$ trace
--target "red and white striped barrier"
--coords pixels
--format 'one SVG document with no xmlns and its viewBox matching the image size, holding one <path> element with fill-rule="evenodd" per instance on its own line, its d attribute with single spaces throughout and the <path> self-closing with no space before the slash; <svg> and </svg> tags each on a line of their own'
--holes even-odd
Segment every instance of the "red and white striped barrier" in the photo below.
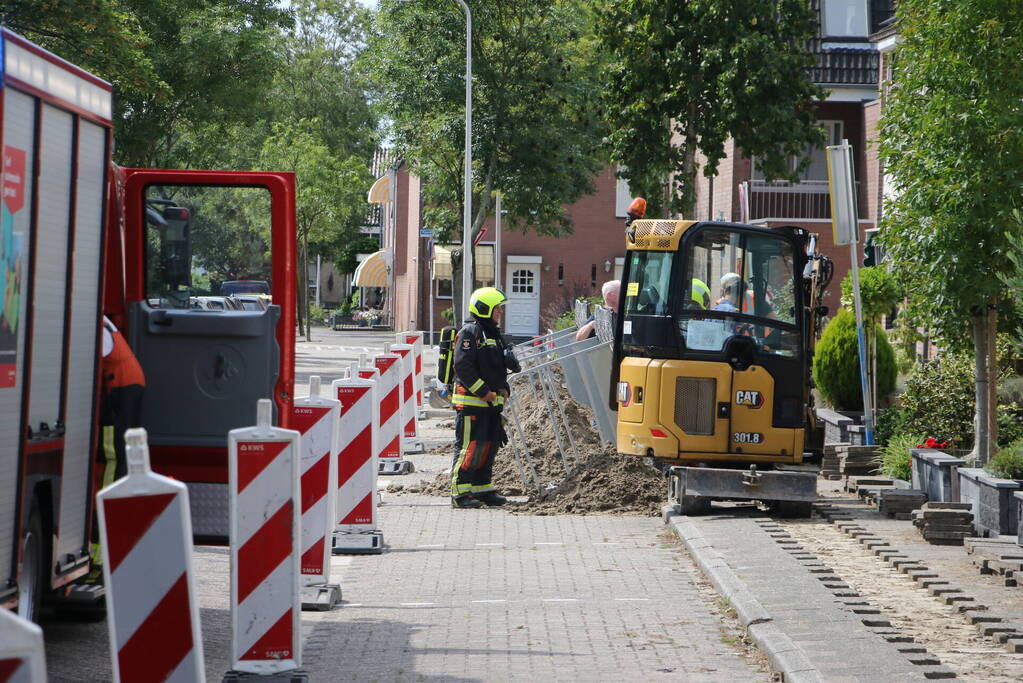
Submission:
<svg viewBox="0 0 1023 683">
<path fill-rule="evenodd" d="M 300 566 L 302 590 L 301 600 L 303 609 L 324 611 L 333 608 L 341 599 L 340 585 L 330 583 L 331 542 L 335 518 L 335 483 L 337 479 L 337 460 L 339 441 L 339 415 L 340 403 L 335 399 L 320 396 L 320 376 L 310 376 L 308 397 L 296 398 L 293 403 L 293 425 L 301 433 L 301 557 Z"/>
<path fill-rule="evenodd" d="M 418 413 L 416 402 L 414 355 L 414 346 L 406 344 L 395 344 L 390 347 L 391 352 L 401 356 L 401 371 L 402 379 L 401 406 L 400 410 L 402 430 L 402 453 L 419 452 L 425 450 L 423 442 L 419 439 L 418 422 Z"/>
<path fill-rule="evenodd" d="M 424 332 L 411 331 L 413 332 L 404 332 L 396 334 L 397 343 L 413 345 L 414 349 L 414 363 L 416 398 L 416 405 L 418 410 L 424 409 L 424 373 L 423 369 L 424 357 Z"/>
<path fill-rule="evenodd" d="M 205 681 L 202 643 L 192 568 L 192 533 L 187 489 L 184 484 L 154 473 L 150 469 L 146 430 L 130 429 L 125 432 L 127 475 L 97 493 L 98 512 L 110 644 L 115 682 L 182 680 Z"/>
<path fill-rule="evenodd" d="M 401 419 L 403 380 L 401 356 L 390 352 L 390 345 L 384 345 L 384 353 L 375 355 L 372 362 L 380 372 L 377 388 L 377 396 L 380 407 L 380 428 L 379 473 L 384 474 L 404 474 L 412 471 L 411 462 L 402 459 L 402 441 L 403 425 Z"/>
<path fill-rule="evenodd" d="M 379 375 L 375 368 L 368 369 L 355 366 L 347 377 L 332 383 L 333 394 L 340 401 L 341 445 L 338 460 L 337 510 L 333 538 L 333 552 L 337 554 L 360 553 L 381 553 L 383 548 L 383 534 L 377 528 L 377 496 L 379 409 L 379 402 L 376 396 L 376 379 L 372 377 L 361 378 L 361 370 L 373 370 L 368 375 Z"/>
<path fill-rule="evenodd" d="M 46 683 L 47 679 L 44 651 L 44 642 L 42 630 L 39 626 L 5 609 L 0 608 L 0 683 Z"/>
<path fill-rule="evenodd" d="M 300 436 L 298 431 L 271 427 L 272 402 L 268 399 L 259 399 L 257 411 L 257 426 L 232 430 L 228 436 L 230 508 L 232 667 L 238 673 L 275 674 L 296 669 L 301 665 L 299 581 L 300 571 L 300 490 L 299 486 Z"/>
</svg>

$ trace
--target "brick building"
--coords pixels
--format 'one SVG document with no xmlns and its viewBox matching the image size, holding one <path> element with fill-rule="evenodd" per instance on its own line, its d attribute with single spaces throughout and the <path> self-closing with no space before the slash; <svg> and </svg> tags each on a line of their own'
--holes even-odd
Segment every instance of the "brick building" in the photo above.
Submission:
<svg viewBox="0 0 1023 683">
<path fill-rule="evenodd" d="M 883 78 L 882 50 L 894 16 L 894 0 L 813 0 L 819 19 L 819 34 L 809 47 L 815 58 L 812 79 L 827 90 L 827 96 L 815 106 L 816 119 L 825 132 L 829 146 L 847 139 L 854 153 L 861 241 L 858 256 L 862 258 L 862 242 L 876 228 L 883 190 L 876 146 L 877 124 L 881 109 L 879 84 Z M 824 149 L 807 150 L 810 162 L 797 182 L 765 181 L 753 162 L 730 142 L 715 178 L 698 177 L 695 219 L 737 221 L 769 226 L 795 225 L 820 235 L 820 248 L 835 263 L 835 277 L 824 302 L 834 310 L 839 306 L 840 283 L 850 268 L 850 250 L 848 246 L 835 246 L 832 235 L 827 169 Z M 794 169 L 801 159 L 793 158 L 791 162 Z"/>
<path fill-rule="evenodd" d="M 498 285 L 508 296 L 505 324 L 507 333 L 517 336 L 537 335 L 560 313 L 570 309 L 574 297 L 599 295 L 601 284 L 620 275 L 624 256 L 623 220 L 630 200 L 626 184 L 616 179 L 613 167 L 603 168 L 594 181 L 595 191 L 566 208 L 575 228 L 571 235 L 555 238 L 508 230 L 506 214 L 499 237 L 494 216 L 487 220 L 483 238 L 475 249 L 477 286 Z M 383 220 L 382 251 L 391 254 L 390 270 L 393 292 L 390 302 L 395 328 L 430 329 L 431 311 L 435 331 L 448 324 L 441 313 L 452 306 L 450 248 L 455 245 L 433 244 L 430 237 L 421 233 L 421 181 L 398 161 L 390 172 L 392 192 L 385 198 L 384 213 L 393 212 L 393 221 Z"/>
</svg>

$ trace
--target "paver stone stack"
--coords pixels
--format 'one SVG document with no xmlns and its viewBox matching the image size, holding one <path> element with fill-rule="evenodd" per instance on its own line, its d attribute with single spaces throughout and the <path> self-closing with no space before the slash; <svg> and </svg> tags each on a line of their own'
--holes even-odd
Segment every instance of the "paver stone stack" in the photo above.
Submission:
<svg viewBox="0 0 1023 683">
<path fill-rule="evenodd" d="M 929 502 L 913 512 L 913 524 L 918 527 L 924 539 L 932 544 L 941 545 L 962 545 L 964 538 L 972 535 L 972 522 L 973 516 L 968 503 L 937 502 Z"/>
<path fill-rule="evenodd" d="M 877 498 L 878 512 L 886 516 L 902 520 L 911 520 L 913 511 L 920 509 L 927 501 L 927 496 L 923 491 L 911 489 L 898 489 L 894 488 L 880 491 Z"/>
<path fill-rule="evenodd" d="M 874 474 L 877 470 L 877 460 L 878 446 L 843 445 L 836 448 L 839 464 L 839 472 L 845 476 L 861 476 Z"/>
</svg>

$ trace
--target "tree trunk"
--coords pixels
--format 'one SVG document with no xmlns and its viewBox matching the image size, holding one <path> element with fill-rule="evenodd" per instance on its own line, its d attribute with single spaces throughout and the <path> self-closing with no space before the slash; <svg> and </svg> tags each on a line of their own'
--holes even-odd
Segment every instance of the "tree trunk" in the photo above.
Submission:
<svg viewBox="0 0 1023 683">
<path fill-rule="evenodd" d="M 306 243 L 305 239 L 299 239 L 299 276 L 295 278 L 297 283 L 296 300 L 298 306 L 297 317 L 299 321 L 299 336 L 306 336 L 309 325 L 309 321 L 306 316 L 309 312 L 306 307 L 306 292 L 309 287 L 308 276 L 306 273 Z"/>
<path fill-rule="evenodd" d="M 974 419 L 975 437 L 974 447 L 971 455 L 974 459 L 976 466 L 981 467 L 987 463 L 990 457 L 990 395 L 988 383 L 989 375 L 987 366 L 988 354 L 987 332 L 988 332 L 987 312 L 986 308 L 982 308 L 972 319 L 975 359 L 975 415 Z"/>
</svg>

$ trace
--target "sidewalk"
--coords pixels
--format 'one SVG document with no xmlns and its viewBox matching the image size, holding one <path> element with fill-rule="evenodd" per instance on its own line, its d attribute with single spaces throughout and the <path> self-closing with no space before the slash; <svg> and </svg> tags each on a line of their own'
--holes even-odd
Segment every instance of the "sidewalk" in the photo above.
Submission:
<svg viewBox="0 0 1023 683">
<path fill-rule="evenodd" d="M 701 583 L 698 571 L 669 538 L 656 518 L 512 515 L 500 510 L 453 510 L 443 498 L 385 494 L 380 518 L 389 549 L 382 555 L 333 559 L 344 590 L 345 606 L 331 613 L 304 613 L 303 624 L 308 636 L 305 662 L 313 680 L 588 681 L 628 680 L 767 681 L 771 677 L 746 661 L 725 639 L 714 592 Z"/>
</svg>

